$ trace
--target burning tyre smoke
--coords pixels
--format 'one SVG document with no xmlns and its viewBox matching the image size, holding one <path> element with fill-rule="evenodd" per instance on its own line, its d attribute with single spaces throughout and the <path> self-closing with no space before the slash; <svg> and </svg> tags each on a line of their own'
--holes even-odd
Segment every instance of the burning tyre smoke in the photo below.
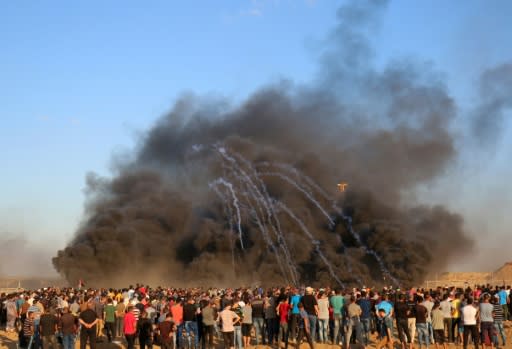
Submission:
<svg viewBox="0 0 512 349">
<path fill-rule="evenodd" d="M 429 267 L 439 267 L 471 248 L 472 243 L 463 230 L 462 218 L 440 206 L 433 207 L 412 205 L 403 199 L 403 193 L 412 193 L 418 185 L 427 184 L 445 171 L 449 163 L 457 156 L 450 127 L 455 115 L 455 104 L 434 72 L 407 62 L 394 63 L 379 71 L 372 66 L 372 50 L 364 36 L 385 6 L 381 1 L 357 2 L 338 10 L 339 24 L 329 37 L 328 44 L 323 53 L 319 76 L 306 87 L 284 82 L 262 88 L 239 105 L 188 96 L 179 99 L 169 114 L 161 118 L 145 135 L 132 160 L 121 165 L 111 180 L 89 175 L 85 218 L 74 239 L 53 260 L 56 269 L 74 284 L 80 278 L 93 285 L 112 285 L 139 281 L 157 283 L 220 285 L 259 282 L 270 284 L 294 283 L 349 284 L 378 282 L 409 284 L 422 278 Z M 340 180 L 349 183 L 344 192 L 337 191 Z"/>
</svg>

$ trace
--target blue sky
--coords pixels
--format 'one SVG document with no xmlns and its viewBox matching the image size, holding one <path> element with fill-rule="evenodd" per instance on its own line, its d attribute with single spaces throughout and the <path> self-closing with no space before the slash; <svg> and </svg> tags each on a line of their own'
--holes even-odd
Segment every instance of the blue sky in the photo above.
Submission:
<svg viewBox="0 0 512 349">
<path fill-rule="evenodd" d="M 0 197 L 0 231 L 23 235 L 31 241 L 51 243 L 52 251 L 65 245 L 79 223 L 83 211 L 85 176 L 90 171 L 108 176 L 112 155 L 126 152 L 136 144 L 137 135 L 169 109 L 176 97 L 185 92 L 226 96 L 239 101 L 263 84 L 282 78 L 303 82 L 315 77 L 317 55 L 314 48 L 336 22 L 335 11 L 344 1 L 311 0 L 165 1 L 90 1 L 5 1 L 0 3 L 0 157 L 1 164 Z M 409 57 L 430 62 L 441 72 L 462 113 L 471 106 L 479 73 L 484 69 L 512 59 L 512 1 L 485 1 L 397 0 L 390 3 L 374 41 L 378 65 L 397 57 Z M 483 183 L 492 182 L 498 192 L 512 172 L 506 163 L 512 143 L 504 141 L 486 170 L 473 179 L 483 193 L 489 190 Z M 489 224 L 471 214 L 478 211 L 479 192 L 456 186 L 465 193 L 461 199 L 452 199 L 451 205 L 468 216 L 469 222 L 477 227 Z M 510 200 L 499 207 L 512 208 Z M 436 195 L 430 194 L 429 200 L 436 201 Z M 510 222 L 500 220 L 500 227 Z"/>
</svg>

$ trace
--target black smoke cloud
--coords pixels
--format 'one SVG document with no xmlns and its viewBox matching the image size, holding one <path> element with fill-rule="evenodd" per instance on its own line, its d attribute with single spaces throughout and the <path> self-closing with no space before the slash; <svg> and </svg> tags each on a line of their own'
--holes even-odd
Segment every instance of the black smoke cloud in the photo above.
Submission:
<svg viewBox="0 0 512 349">
<path fill-rule="evenodd" d="M 411 61 L 395 61 L 378 71 L 372 63 L 373 51 L 367 38 L 378 25 L 378 18 L 386 4 L 382 1 L 355 1 L 338 11 L 338 25 L 326 39 L 318 76 L 306 86 L 283 81 L 261 88 L 238 106 L 224 100 L 213 101 L 190 95 L 180 98 L 170 112 L 159 120 L 142 138 L 132 160 L 121 164 L 111 179 L 88 176 L 85 218 L 74 239 L 53 260 L 56 269 L 72 283 L 80 278 L 97 285 L 118 285 L 137 281 L 181 284 L 281 283 L 290 279 L 279 268 L 275 255 L 263 238 L 248 209 L 242 209 L 242 246 L 236 229 L 227 217 L 225 204 L 208 185 L 218 177 L 236 178 L 223 165 L 222 157 L 213 147 L 220 146 L 245 158 L 257 171 L 281 173 L 286 170 L 275 164 L 288 164 L 317 183 L 314 195 L 335 222 L 330 226 L 317 206 L 295 187 L 278 176 L 261 175 L 270 197 L 284 204 L 300 218 L 319 243 L 319 249 L 331 265 L 329 269 L 312 243 L 296 222 L 282 211 L 276 213 L 301 283 L 336 284 L 333 272 L 345 283 L 391 281 L 378 262 L 403 285 L 423 278 L 431 267 L 443 267 L 450 259 L 471 250 L 472 242 L 464 231 L 461 217 L 440 206 L 433 207 L 412 205 L 403 199 L 404 195 L 442 175 L 457 156 L 451 127 L 456 115 L 456 105 L 435 73 L 429 68 Z M 321 192 L 332 196 L 344 213 L 352 218 L 353 226 L 360 239 L 350 233 L 348 223 Z M 337 194 L 336 185 L 341 180 L 349 183 L 348 192 Z M 287 176 L 299 179 L 289 170 Z"/>
</svg>

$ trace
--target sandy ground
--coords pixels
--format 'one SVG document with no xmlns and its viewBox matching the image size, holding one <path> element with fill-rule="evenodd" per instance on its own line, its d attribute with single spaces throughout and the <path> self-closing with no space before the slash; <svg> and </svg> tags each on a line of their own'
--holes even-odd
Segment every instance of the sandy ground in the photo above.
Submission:
<svg viewBox="0 0 512 349">
<path fill-rule="evenodd" d="M 17 349 L 17 335 L 13 333 L 7 333 L 4 331 L 0 330 L 0 349 Z M 108 343 L 104 342 L 98 342 L 95 349 L 125 349 L 125 343 L 123 340 L 120 344 Z M 512 325 L 512 321 L 510 321 L 505 325 L 505 329 L 507 338 L 507 345 L 504 347 L 500 346 L 500 348 L 508 349 L 512 349 Z M 319 344 L 315 344 L 315 349 L 329 349 L 340 348 L 340 345 Z M 462 349 L 462 345 L 449 344 L 447 349 Z M 273 349 L 268 346 L 258 345 L 260 346 L 252 346 L 251 349 Z M 367 348 L 375 348 L 376 341 L 374 336 L 371 339 L 371 343 Z M 216 341 L 216 349 L 223 349 L 224 347 L 222 341 Z M 309 349 L 309 345 L 306 343 L 302 343 L 299 349 Z M 399 343 L 395 338 L 395 342 L 394 349 L 402 349 Z M 362 346 L 356 345 L 352 345 L 350 349 L 362 349 Z M 290 344 L 288 349 L 293 349 L 296 347 L 292 344 Z M 75 343 L 75 348 L 79 349 L 79 342 Z M 473 349 L 474 345 L 468 345 L 468 349 Z M 436 345 L 431 345 L 429 348 L 434 349 Z M 416 344 L 414 349 L 419 349 L 418 345 Z M 153 347 L 159 349 L 158 345 Z M 138 344 L 135 349 L 139 349 Z M 86 349 L 90 349 L 88 345 Z M 284 349 L 284 345 L 280 348 Z M 501 338 L 500 343 L 501 345 Z"/>
<path fill-rule="evenodd" d="M 17 349 L 17 335 L 0 330 L 0 349 Z M 124 340 L 121 344 L 108 343 L 102 342 L 98 342 L 95 349 L 122 349 L 126 348 Z M 329 349 L 340 348 L 340 346 L 330 345 L 316 344 L 314 349 Z M 259 345 L 259 346 L 254 345 L 249 348 L 254 349 L 273 349 L 269 346 Z M 217 340 L 215 341 L 216 349 L 224 349 L 223 343 Z M 300 349 L 309 349 L 309 346 L 306 342 L 300 345 Z M 79 349 L 80 346 L 78 340 L 75 344 L 75 349 Z M 350 349 L 363 349 L 359 346 L 355 345 Z M 293 344 L 289 344 L 289 349 L 295 349 L 295 346 Z M 159 349 L 161 347 L 155 345 L 154 348 Z M 137 344 L 134 348 L 138 349 L 140 348 Z M 284 349 L 284 344 L 281 348 Z M 86 347 L 89 349 L 89 346 Z"/>
</svg>

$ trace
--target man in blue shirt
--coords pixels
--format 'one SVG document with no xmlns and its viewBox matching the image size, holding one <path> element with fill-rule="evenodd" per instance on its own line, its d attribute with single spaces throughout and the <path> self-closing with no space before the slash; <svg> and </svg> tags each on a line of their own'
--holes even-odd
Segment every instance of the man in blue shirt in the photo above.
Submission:
<svg viewBox="0 0 512 349">
<path fill-rule="evenodd" d="M 390 295 L 386 294 L 382 296 L 382 298 L 381 302 L 376 305 L 377 315 L 378 316 L 380 312 L 384 312 L 385 317 L 384 315 L 383 321 L 385 324 L 387 329 L 389 329 L 392 334 L 393 330 L 393 306 L 391 302 L 389 300 L 389 296 Z"/>
<path fill-rule="evenodd" d="M 385 315 L 391 317 L 393 314 L 393 306 L 389 301 L 389 297 L 386 293 L 382 298 L 381 302 L 379 302 L 376 306 L 377 313 L 380 309 L 383 309 L 385 311 Z"/>
<path fill-rule="evenodd" d="M 500 291 L 498 292 L 499 302 L 503 310 L 503 315 L 505 320 L 508 320 L 509 316 L 508 311 L 508 295 L 505 289 L 505 286 L 502 286 Z"/>
<path fill-rule="evenodd" d="M 357 302 L 357 304 L 361 307 L 362 313 L 360 319 L 362 326 L 363 336 L 365 340 L 365 345 L 369 345 L 369 337 L 371 321 L 371 303 L 370 299 L 368 299 L 366 291 L 362 291 Z"/>
<path fill-rule="evenodd" d="M 292 295 L 289 300 L 289 303 L 291 307 L 290 325 L 289 326 L 288 330 L 289 334 L 289 338 L 290 338 L 292 342 L 296 339 L 297 332 L 297 328 L 300 312 L 298 305 L 299 305 L 301 298 L 301 296 L 297 288 L 295 288 Z"/>
<path fill-rule="evenodd" d="M 376 345 L 376 349 L 380 349 L 386 347 L 393 349 L 393 343 L 392 330 L 388 326 L 389 322 L 385 321 L 385 318 L 389 316 L 386 314 L 385 310 L 386 309 L 382 308 L 377 310 L 377 318 L 381 326 L 379 326 L 379 341 Z M 392 325 L 392 320 L 391 323 Z"/>
</svg>

